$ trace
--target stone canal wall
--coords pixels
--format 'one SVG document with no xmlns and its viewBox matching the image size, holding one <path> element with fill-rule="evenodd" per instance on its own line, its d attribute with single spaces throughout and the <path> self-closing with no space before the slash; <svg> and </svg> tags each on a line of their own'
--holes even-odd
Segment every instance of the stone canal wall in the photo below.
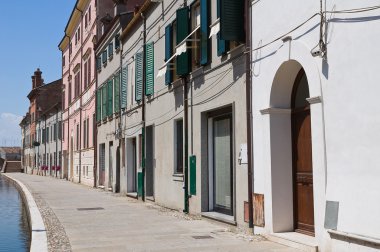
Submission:
<svg viewBox="0 0 380 252">
<path fill-rule="evenodd" d="M 24 203 L 25 207 L 26 207 L 31 237 L 30 252 L 47 252 L 48 250 L 46 229 L 41 214 L 33 197 L 31 193 L 23 183 L 18 180 L 11 177 L 3 173 L 4 178 L 9 179 L 15 186 L 19 191 Z"/>
</svg>

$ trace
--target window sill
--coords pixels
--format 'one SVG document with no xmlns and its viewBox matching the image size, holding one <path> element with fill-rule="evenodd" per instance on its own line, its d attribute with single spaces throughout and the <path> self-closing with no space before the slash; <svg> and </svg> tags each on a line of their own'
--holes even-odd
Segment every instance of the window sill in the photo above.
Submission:
<svg viewBox="0 0 380 252">
<path fill-rule="evenodd" d="M 176 182 L 184 182 L 184 174 L 180 173 L 175 173 L 171 176 L 173 177 L 173 181 Z"/>
<path fill-rule="evenodd" d="M 109 63 L 111 60 L 112 62 L 113 56 L 113 55 L 110 55 L 108 58 Z"/>
<path fill-rule="evenodd" d="M 118 54 L 120 51 L 121 50 L 119 46 L 118 48 L 115 49 L 115 53 Z"/>
</svg>

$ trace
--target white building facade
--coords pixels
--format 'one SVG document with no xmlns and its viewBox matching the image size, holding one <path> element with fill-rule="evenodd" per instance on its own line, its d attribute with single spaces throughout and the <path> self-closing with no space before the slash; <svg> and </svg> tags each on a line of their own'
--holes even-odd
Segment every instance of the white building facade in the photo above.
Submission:
<svg viewBox="0 0 380 252">
<path fill-rule="evenodd" d="M 232 41 L 221 41 L 216 35 L 211 33 L 210 26 L 218 22 L 218 6 L 221 1 L 205 1 L 170 1 L 156 4 L 147 0 L 121 35 L 122 45 L 122 94 L 125 86 L 125 104 L 121 104 L 123 109 L 121 137 L 125 140 L 125 168 L 121 169 L 121 192 L 151 200 L 163 206 L 224 221 L 235 225 L 246 226 L 244 219 L 244 205 L 247 200 L 247 164 L 239 159 L 240 148 L 246 144 L 245 57 L 245 45 L 242 37 Z M 233 13 L 241 18 L 240 27 L 243 27 L 244 8 L 239 8 Z M 146 29 L 146 59 L 143 53 L 144 45 L 144 21 Z M 187 106 L 187 124 L 185 112 Z M 186 134 L 189 138 L 186 144 Z"/>
<path fill-rule="evenodd" d="M 376 157 L 379 150 L 378 116 L 380 109 L 376 104 L 379 75 L 377 57 L 380 53 L 380 49 L 375 42 L 380 36 L 379 8 L 368 8 L 378 5 L 378 1 L 369 0 L 359 1 L 284 1 L 252 1 L 252 71 L 254 174 L 254 193 L 265 198 L 263 207 L 265 224 L 255 227 L 255 233 L 264 233 L 275 239 L 299 240 L 316 248 L 320 251 L 378 251 L 380 240 L 380 205 L 378 201 L 380 191 L 378 161 Z"/>
</svg>

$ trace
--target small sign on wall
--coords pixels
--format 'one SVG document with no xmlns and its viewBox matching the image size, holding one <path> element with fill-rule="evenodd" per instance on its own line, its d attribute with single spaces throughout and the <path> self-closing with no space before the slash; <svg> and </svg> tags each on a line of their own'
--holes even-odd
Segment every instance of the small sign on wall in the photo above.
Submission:
<svg viewBox="0 0 380 252">
<path fill-rule="evenodd" d="M 245 143 L 243 144 L 241 144 L 240 146 L 239 159 L 238 157 L 239 161 L 239 164 L 247 164 L 248 162 L 248 161 L 247 144 Z"/>
</svg>

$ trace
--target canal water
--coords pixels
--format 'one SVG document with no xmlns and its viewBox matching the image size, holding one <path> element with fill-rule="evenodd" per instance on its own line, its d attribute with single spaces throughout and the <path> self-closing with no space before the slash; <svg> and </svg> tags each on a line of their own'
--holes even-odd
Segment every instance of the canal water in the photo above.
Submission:
<svg viewBox="0 0 380 252">
<path fill-rule="evenodd" d="M 30 241 L 30 234 L 26 212 L 21 196 L 15 186 L 0 174 L 0 252 L 18 252 L 29 251 Z"/>
</svg>

